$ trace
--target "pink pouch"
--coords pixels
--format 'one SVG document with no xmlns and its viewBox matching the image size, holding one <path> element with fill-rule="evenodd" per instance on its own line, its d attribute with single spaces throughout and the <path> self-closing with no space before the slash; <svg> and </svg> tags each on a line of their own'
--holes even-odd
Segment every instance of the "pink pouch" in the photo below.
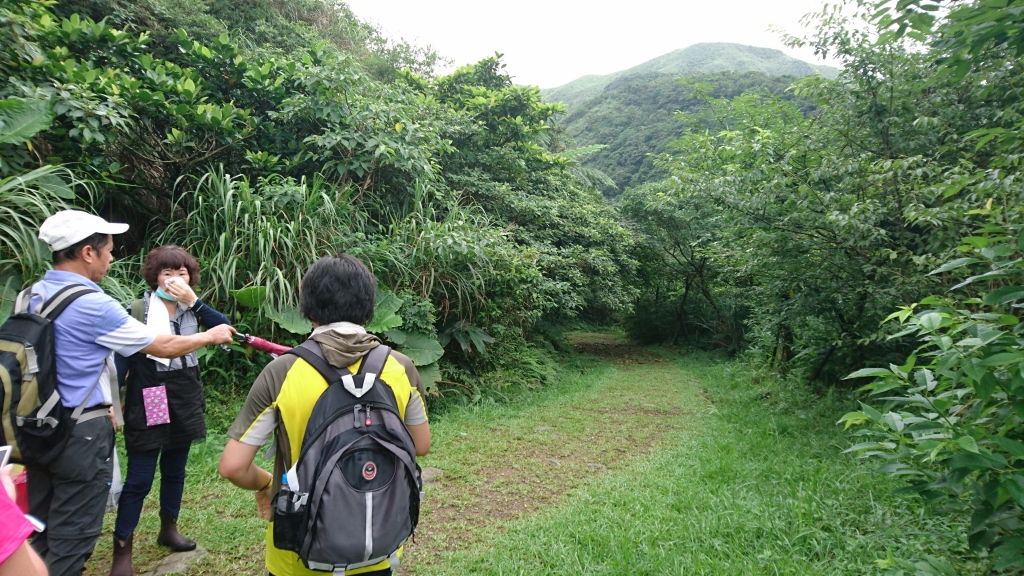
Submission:
<svg viewBox="0 0 1024 576">
<path fill-rule="evenodd" d="M 161 385 L 142 389 L 143 400 L 147 423 L 147 426 L 151 426 L 170 423 L 166 387 Z"/>
</svg>

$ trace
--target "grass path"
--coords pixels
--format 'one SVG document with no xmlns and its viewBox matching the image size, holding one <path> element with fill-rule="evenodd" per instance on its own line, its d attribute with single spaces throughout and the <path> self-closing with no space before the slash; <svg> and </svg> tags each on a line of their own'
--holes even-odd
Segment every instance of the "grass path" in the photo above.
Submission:
<svg viewBox="0 0 1024 576">
<path fill-rule="evenodd" d="M 886 495 L 894 486 L 840 452 L 850 441 L 833 423 L 846 407 L 778 385 L 759 387 L 733 364 L 707 357 L 631 347 L 608 335 L 581 335 L 573 339 L 579 349 L 602 356 L 578 363 L 582 370 L 549 387 L 532 391 L 513 404 L 485 404 L 452 408 L 432 418 L 433 448 L 420 465 L 442 469 L 443 475 L 427 488 L 416 545 L 409 545 L 401 573 L 423 576 L 446 574 L 886 574 L 887 556 L 915 558 L 964 548 L 963 534 Z M 216 476 L 216 461 L 224 438 L 193 447 L 181 523 L 183 533 L 196 537 L 211 553 L 189 570 L 188 574 L 262 574 L 263 522 L 256 518 L 251 494 L 232 488 Z M 150 570 L 165 553 L 155 546 L 157 500 L 152 494 L 136 537 L 137 572 Z M 109 569 L 111 516 L 87 574 L 102 575 Z"/>
<path fill-rule="evenodd" d="M 504 523 L 558 507 L 568 496 L 579 492 L 603 476 L 627 470 L 646 454 L 668 447 L 684 435 L 696 433 L 700 416 L 713 410 L 695 377 L 680 372 L 675 364 L 650 352 L 621 344 L 609 335 L 587 335 L 575 339 L 578 347 L 612 356 L 615 363 L 595 363 L 589 371 L 565 379 L 555 388 L 513 405 L 487 405 L 464 409 L 431 423 L 437 439 L 422 465 L 441 468 L 445 473 L 439 481 L 429 487 L 417 545 L 410 548 L 406 571 L 412 574 L 451 573 L 445 561 L 450 553 L 485 544 Z"/>
</svg>

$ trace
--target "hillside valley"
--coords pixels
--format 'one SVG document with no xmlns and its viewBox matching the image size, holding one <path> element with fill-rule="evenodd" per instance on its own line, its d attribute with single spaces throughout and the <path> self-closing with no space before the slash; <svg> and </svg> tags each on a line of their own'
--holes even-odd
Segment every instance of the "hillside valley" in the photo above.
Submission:
<svg viewBox="0 0 1024 576">
<path fill-rule="evenodd" d="M 703 99 L 693 91 L 693 81 L 708 85 L 707 97 L 730 99 L 751 90 L 761 90 L 791 98 L 785 91 L 797 78 L 816 74 L 833 79 L 838 72 L 837 68 L 811 64 L 791 57 L 778 50 L 726 43 L 702 43 L 668 53 L 625 70 L 602 76 L 585 76 L 561 86 L 541 91 L 542 97 L 548 102 L 563 102 L 567 109 L 561 121 L 566 132 L 578 146 L 606 146 L 580 160 L 584 166 L 605 172 L 616 185 L 602 187 L 605 196 L 616 196 L 629 187 L 656 180 L 664 175 L 656 168 L 652 155 L 667 151 L 670 143 L 686 130 L 686 124 L 675 118 L 677 111 L 692 115 L 705 106 Z"/>
</svg>

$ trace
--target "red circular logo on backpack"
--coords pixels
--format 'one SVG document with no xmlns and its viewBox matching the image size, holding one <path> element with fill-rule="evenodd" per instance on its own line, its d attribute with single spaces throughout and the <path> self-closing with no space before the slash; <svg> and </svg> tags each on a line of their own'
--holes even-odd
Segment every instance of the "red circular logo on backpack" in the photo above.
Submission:
<svg viewBox="0 0 1024 576">
<path fill-rule="evenodd" d="M 373 480 L 376 475 L 377 471 L 376 465 L 372 462 L 367 462 L 362 469 L 362 475 L 366 481 Z"/>
</svg>

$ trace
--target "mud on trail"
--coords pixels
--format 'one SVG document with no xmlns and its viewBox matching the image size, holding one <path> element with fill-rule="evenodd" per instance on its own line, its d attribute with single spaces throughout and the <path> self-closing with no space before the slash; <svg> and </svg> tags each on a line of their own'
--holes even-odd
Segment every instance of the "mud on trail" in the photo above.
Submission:
<svg viewBox="0 0 1024 576">
<path fill-rule="evenodd" d="M 695 426 L 699 416 L 714 410 L 700 391 L 700 383 L 670 360 L 670 354 L 629 344 L 610 334 L 579 334 L 569 339 L 578 351 L 595 356 L 589 375 L 578 376 L 580 384 L 527 407 L 483 408 L 480 417 L 444 418 L 432 424 L 435 440 L 430 455 L 421 459 L 421 466 L 441 468 L 442 475 L 426 487 L 416 544 L 407 547 L 402 574 L 442 573 L 446 554 L 467 548 L 503 530 L 503 523 L 549 509 L 599 476 L 628 467 L 631 462 L 663 446 Z"/>
</svg>

